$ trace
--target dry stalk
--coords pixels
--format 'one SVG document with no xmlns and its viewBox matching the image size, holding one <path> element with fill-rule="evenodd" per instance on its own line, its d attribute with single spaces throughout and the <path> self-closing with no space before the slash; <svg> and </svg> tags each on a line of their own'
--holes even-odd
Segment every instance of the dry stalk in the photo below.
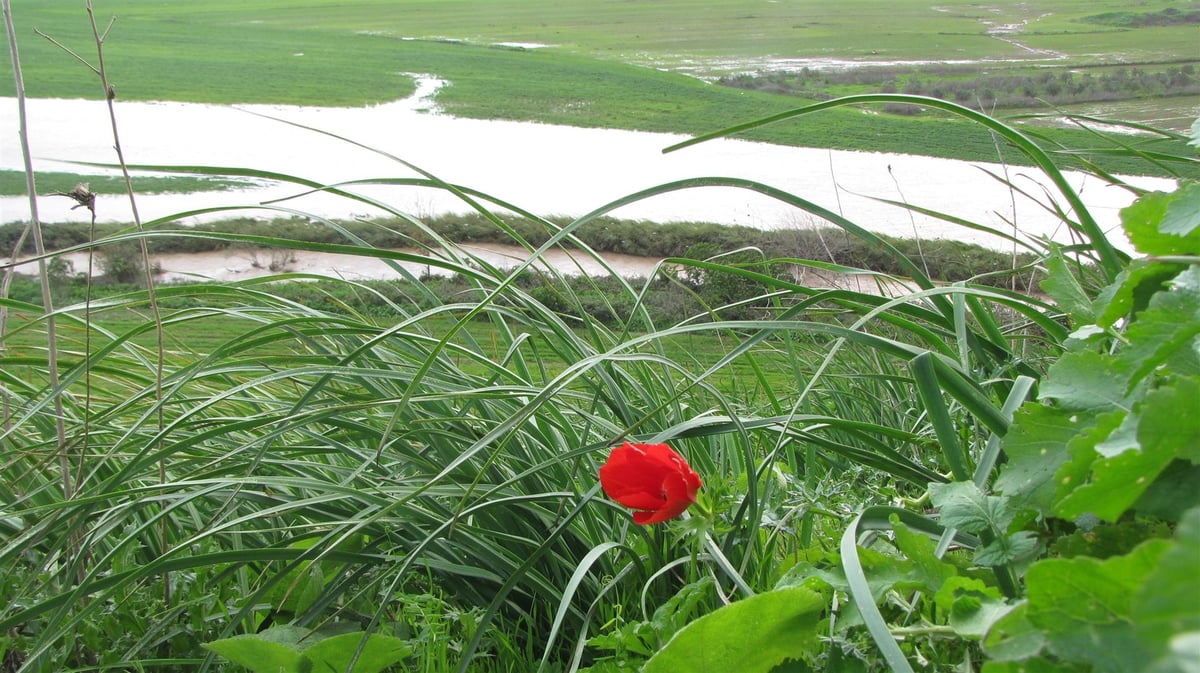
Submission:
<svg viewBox="0 0 1200 673">
<path fill-rule="evenodd" d="M 104 57 L 104 42 L 116 19 L 112 17 L 102 33 L 99 28 L 91 0 L 86 0 L 86 9 L 92 30 L 97 57 L 95 66 L 75 52 L 50 36 L 39 31 L 35 32 L 60 48 L 90 69 L 99 79 L 108 110 L 115 150 L 128 197 L 135 229 L 140 234 L 144 232 L 131 177 L 122 147 L 115 108 L 116 90 L 108 78 Z M 160 307 L 157 301 L 155 281 L 147 243 L 145 237 L 139 237 L 140 254 L 146 289 L 155 327 L 156 348 L 155 397 L 157 403 L 157 429 L 162 430 L 165 424 L 162 407 L 164 368 L 164 339 Z M 163 582 L 165 602 L 171 603 L 170 578 L 164 575 Z M 168 529 L 164 519 L 161 531 L 162 548 L 167 549 Z M 160 483 L 165 483 L 167 479 L 165 459 L 159 463 Z M 91 283 L 91 266 L 89 261 L 88 282 Z"/>
<path fill-rule="evenodd" d="M 29 226 L 19 239 L 13 253 L 14 264 L 24 244 L 27 234 L 31 234 L 34 242 L 40 280 L 43 305 L 46 315 L 47 341 L 47 362 L 50 391 L 57 391 L 59 387 L 57 333 L 44 244 L 37 205 L 36 181 L 33 169 L 28 135 L 26 101 L 18 47 L 9 0 L 2 0 L 3 12 L 13 68 L 18 110 L 19 130 L 18 134 L 22 152 L 31 217 Z M 74 485 L 72 481 L 65 428 L 64 411 L 61 393 L 55 392 L 53 400 L 55 412 L 55 425 L 58 456 L 64 499 L 69 500 L 74 497 Z M 1 296 L 7 296 L 15 266 L 10 266 L 6 269 Z M 0 306 L 0 337 L 7 326 L 7 310 Z M 6 429 L 9 422 L 8 401 L 6 397 L 4 413 Z"/>
</svg>

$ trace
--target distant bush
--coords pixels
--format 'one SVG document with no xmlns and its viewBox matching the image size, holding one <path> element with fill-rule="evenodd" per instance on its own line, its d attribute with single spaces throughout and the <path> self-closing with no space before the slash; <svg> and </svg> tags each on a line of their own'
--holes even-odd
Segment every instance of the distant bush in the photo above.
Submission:
<svg viewBox="0 0 1200 673">
<path fill-rule="evenodd" d="M 1135 28 L 1141 27 L 1187 25 L 1200 23 L 1200 10 L 1182 11 L 1176 8 L 1168 7 L 1156 12 L 1135 12 L 1125 11 L 1109 12 L 1093 15 L 1078 20 L 1081 22 L 1102 25 Z"/>
<path fill-rule="evenodd" d="M 860 68 L 838 72 L 810 69 L 734 75 L 721 79 L 720 84 L 746 89 L 762 90 L 821 100 L 827 100 L 847 92 L 847 87 L 855 88 L 857 93 L 893 93 L 900 90 L 904 93 L 948 100 L 983 111 L 1005 108 L 1025 108 L 1093 102 L 1200 94 L 1200 82 L 1193 62 L 1160 68 L 1121 67 L 1093 72 L 1062 69 L 1046 69 L 1037 73 L 1021 72 L 992 74 L 974 66 L 943 66 Z M 891 114 L 912 115 L 921 110 L 917 105 L 889 104 L 883 110 Z M 1186 13 L 1200 17 L 1199 11 Z"/>
</svg>

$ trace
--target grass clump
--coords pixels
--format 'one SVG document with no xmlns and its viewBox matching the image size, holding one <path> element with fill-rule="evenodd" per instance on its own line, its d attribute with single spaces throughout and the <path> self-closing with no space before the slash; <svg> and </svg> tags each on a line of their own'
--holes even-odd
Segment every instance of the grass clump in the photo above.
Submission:
<svg viewBox="0 0 1200 673">
<path fill-rule="evenodd" d="M 248 183 L 240 180 L 203 177 L 166 176 L 140 176 L 135 179 L 138 191 L 143 194 L 184 193 L 228 190 L 247 187 Z M 94 192 L 120 193 L 125 190 L 124 180 L 121 176 L 80 174 L 59 172 L 36 172 L 35 179 L 44 195 L 54 192 L 68 192 L 78 183 L 86 183 Z M 27 190 L 24 171 L 0 170 L 0 196 L 25 195 Z"/>
</svg>

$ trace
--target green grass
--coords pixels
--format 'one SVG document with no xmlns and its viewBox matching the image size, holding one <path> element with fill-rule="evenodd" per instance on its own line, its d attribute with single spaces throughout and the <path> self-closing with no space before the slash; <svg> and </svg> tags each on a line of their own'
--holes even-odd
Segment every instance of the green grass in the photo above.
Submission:
<svg viewBox="0 0 1200 673">
<path fill-rule="evenodd" d="M 154 332 L 141 330 L 149 316 L 147 308 L 124 307 L 108 310 L 103 306 L 137 290 L 129 287 L 112 290 L 101 286 L 94 289 L 94 302 L 102 308 L 88 312 L 80 301 L 68 312 L 74 319 L 59 332 L 60 346 L 65 352 L 78 353 L 101 349 L 113 341 L 112 335 L 133 334 L 127 344 L 149 353 L 157 338 Z M 218 352 L 232 342 L 238 342 L 261 324 L 229 307 L 172 325 L 163 331 L 167 351 L 173 363 L 186 363 Z M 745 360 L 730 362 L 710 378 L 719 391 L 746 406 L 762 402 L 762 382 L 780 391 L 794 385 L 787 375 L 785 355 L 765 351 L 760 357 L 766 378 L 747 388 L 745 383 L 755 381 L 755 373 Z M 688 334 L 663 339 L 660 344 L 665 356 L 685 367 L 686 371 L 699 374 L 720 361 L 729 349 L 729 338 L 718 335 Z M 311 281 L 296 287 L 273 288 L 275 294 L 311 306 L 327 302 L 330 308 L 371 301 L 369 292 L 347 293 L 341 283 L 330 281 Z M 20 329 L 4 341 L 9 356 L 19 359 L 36 357 L 45 349 L 46 335 L 43 329 Z M 468 322 L 463 335 L 466 341 L 486 345 L 506 342 L 506 335 L 491 321 Z M 307 349 L 303 343 L 284 339 L 265 342 L 262 347 L 246 354 L 266 358 L 286 358 L 302 355 Z M 165 319 L 172 324 L 172 315 L 189 316 L 198 306 L 186 287 L 170 287 L 172 296 L 179 297 Z M 533 351 L 542 348 L 546 376 L 559 376 L 570 362 L 555 357 L 547 344 L 535 340 L 528 344 Z M 449 332 L 456 324 L 451 316 L 434 316 L 423 322 L 426 329 L 435 334 Z M 470 360 L 456 359 L 455 363 L 468 375 L 483 376 L 486 372 Z M 362 318 L 384 329 L 397 326 L 385 310 L 382 318 Z M 37 322 L 39 316 L 15 312 L 10 318 L 17 325 Z M 383 305 L 372 302 L 355 309 L 378 314 Z M 36 295 L 34 288 L 15 288 L 13 296 Z M 389 292 L 385 283 L 368 283 L 378 292 Z M 91 321 L 92 330 L 72 326 L 77 321 Z M 500 360 L 503 351 L 492 351 L 489 356 Z M 67 303 L 67 297 L 59 297 L 59 303 Z"/>
<path fill-rule="evenodd" d="M 182 193 L 228 190 L 248 186 L 246 181 L 205 177 L 169 176 L 133 176 L 132 179 L 136 192 L 141 194 Z M 35 178 L 38 191 L 43 195 L 53 192 L 68 192 L 78 183 L 87 183 L 92 191 L 99 192 L 119 193 L 126 189 L 123 177 L 108 175 L 82 174 L 62 172 L 35 172 Z M 24 195 L 28 192 L 24 171 L 0 170 L 0 196 Z"/>
</svg>

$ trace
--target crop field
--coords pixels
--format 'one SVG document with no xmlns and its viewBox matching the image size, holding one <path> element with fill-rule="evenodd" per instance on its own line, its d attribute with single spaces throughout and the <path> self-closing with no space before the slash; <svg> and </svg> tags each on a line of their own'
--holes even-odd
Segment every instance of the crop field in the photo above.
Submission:
<svg viewBox="0 0 1200 673">
<path fill-rule="evenodd" d="M 254 100 L 270 103 L 291 95 L 310 103 L 337 103 L 370 77 L 383 87 L 399 67 L 389 44 L 397 40 L 454 40 L 477 46 L 501 44 L 542 45 L 583 56 L 715 74 L 764 60 L 827 59 L 867 62 L 903 60 L 1060 60 L 1075 64 L 1105 62 L 1151 62 L 1195 58 L 1195 24 L 1129 28 L 1085 22 L 1085 18 L 1128 9 L 1126 2 L 1061 0 L 993 3 L 854 0 L 835 4 L 797 1 L 683 0 L 636 2 L 521 0 L 363 0 L 333 4 L 313 0 L 191 3 L 119 0 L 96 3 L 97 18 L 118 17 L 110 39 L 114 60 L 139 66 L 128 74 L 191 70 L 201 78 L 181 78 L 200 88 L 190 100 L 226 101 L 220 86 L 204 93 L 205 69 L 225 70 L 226 75 L 246 74 L 255 86 L 267 85 Z M 62 70 L 69 60 L 49 58 L 54 48 L 29 36 L 34 26 L 69 45 L 86 45 L 90 29 L 78 6 L 18 0 L 13 5 L 31 83 L 45 80 L 42 71 Z M 1161 1 L 1139 3 L 1137 11 L 1196 10 L 1200 3 Z M 326 85 L 341 91 L 324 97 L 314 85 Z M 359 102 L 374 100 L 371 91 L 358 90 Z M 306 79 L 337 71 L 343 82 L 330 78 Z M 228 80 L 227 87 L 248 84 Z"/>
<path fill-rule="evenodd" d="M 412 73 L 430 73 L 450 81 L 436 102 L 453 115 L 646 130 L 701 133 L 802 105 L 812 99 L 716 86 L 706 82 L 733 73 L 836 63 L 865 64 L 936 61 L 983 64 L 989 68 L 1176 62 L 1197 58 L 1195 24 L 1123 28 L 1083 21 L 1088 17 L 1124 9 L 1120 2 L 942 3 L 857 1 L 848 3 L 704 1 L 642 2 L 457 1 L 259 2 L 159 2 L 120 0 L 96 5 L 99 23 L 115 18 L 105 41 L 109 74 L 120 99 L 234 103 L 252 102 L 347 106 L 395 100 L 413 92 Z M 933 156 L 997 159 L 989 137 L 945 121 L 870 117 L 841 109 L 808 121 L 759 129 L 746 137 L 785 144 L 925 153 Z M 91 26 L 82 10 L 69 4 L 18 0 L 13 3 L 28 95 L 38 97 L 100 97 L 98 84 L 76 60 L 34 32 L 35 28 L 88 58 Z M 1137 11 L 1194 10 L 1198 2 L 1146 2 Z M 1085 135 L 1055 132 L 1052 137 L 1078 145 L 1092 142 Z M 0 78 L 0 93 L 11 93 L 11 77 Z"/>
</svg>

